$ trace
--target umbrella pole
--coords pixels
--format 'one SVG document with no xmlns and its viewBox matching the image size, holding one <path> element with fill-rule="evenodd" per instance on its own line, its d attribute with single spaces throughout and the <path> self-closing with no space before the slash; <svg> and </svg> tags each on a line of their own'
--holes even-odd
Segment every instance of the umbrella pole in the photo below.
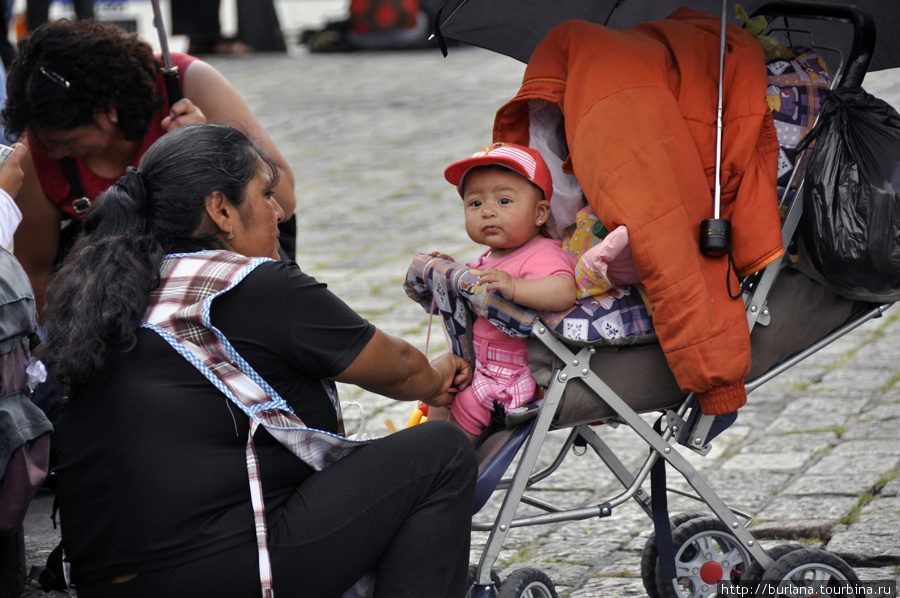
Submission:
<svg viewBox="0 0 900 598">
<path fill-rule="evenodd" d="M 178 79 L 178 66 L 173 66 L 168 47 L 167 40 L 160 7 L 159 0 L 151 0 L 154 14 L 154 25 L 157 30 L 159 38 L 163 60 L 163 78 L 165 83 L 170 107 L 179 100 L 181 99 L 180 89 Z"/>
<path fill-rule="evenodd" d="M 727 0 L 722 0 L 719 63 L 717 117 L 716 132 L 716 166 L 715 170 L 713 218 L 704 220 L 701 225 L 700 245 L 702 253 L 708 256 L 715 257 L 726 255 L 730 250 L 730 221 L 719 218 L 721 198 L 721 167 L 723 122 L 723 104 L 724 88 L 723 84 L 724 72 L 724 61 L 726 42 Z"/>
<path fill-rule="evenodd" d="M 720 38 L 720 44 L 718 80 L 718 92 L 716 142 L 716 164 L 715 183 L 714 206 L 714 219 L 718 219 L 720 212 L 721 190 L 721 167 L 723 124 L 723 95 L 724 59 L 726 43 L 726 12 L 727 0 L 723 0 L 722 7 Z"/>
</svg>

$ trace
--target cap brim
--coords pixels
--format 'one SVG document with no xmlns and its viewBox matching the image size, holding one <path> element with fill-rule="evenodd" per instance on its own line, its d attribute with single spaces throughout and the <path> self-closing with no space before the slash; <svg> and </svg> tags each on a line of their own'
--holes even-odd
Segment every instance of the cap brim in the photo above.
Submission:
<svg viewBox="0 0 900 598">
<path fill-rule="evenodd" d="M 446 180 L 457 187 L 461 195 L 462 193 L 461 185 L 468 171 L 479 166 L 496 165 L 505 167 L 523 176 L 530 181 L 530 177 L 521 164 L 512 159 L 494 155 L 487 155 L 469 158 L 452 164 L 445 169 L 444 174 Z"/>
</svg>

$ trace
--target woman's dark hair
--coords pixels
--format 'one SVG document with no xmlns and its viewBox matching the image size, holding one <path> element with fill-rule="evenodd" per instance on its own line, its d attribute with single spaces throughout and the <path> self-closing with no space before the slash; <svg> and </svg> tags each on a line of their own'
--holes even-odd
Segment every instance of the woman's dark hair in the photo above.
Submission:
<svg viewBox="0 0 900 598">
<path fill-rule="evenodd" d="M 227 125 L 197 124 L 176 129 L 160 138 L 148 149 L 137 169 L 132 168 L 96 200 L 87 213 L 83 229 L 68 256 L 48 284 L 44 314 L 47 325 L 47 337 L 36 353 L 63 384 L 77 384 L 89 381 L 102 370 L 111 350 L 130 350 L 135 344 L 137 331 L 148 305 L 150 292 L 158 286 L 162 257 L 177 248 L 208 249 L 221 248 L 215 225 L 206 216 L 206 198 L 219 190 L 240 210 L 245 198 L 246 187 L 263 166 L 276 181 L 277 170 L 269 155 L 243 133 Z"/>
<path fill-rule="evenodd" d="M 45 23 L 19 42 L 18 55 L 7 72 L 7 101 L 0 118 L 10 136 L 19 137 L 26 131 L 67 130 L 95 123 L 95 112 L 116 108 L 119 129 L 128 140 L 141 139 L 145 136 L 152 118 L 164 101 L 156 89 L 156 82 L 159 66 L 149 45 L 139 39 L 136 33 L 128 33 L 112 24 L 87 20 L 74 22 L 65 19 Z"/>
</svg>

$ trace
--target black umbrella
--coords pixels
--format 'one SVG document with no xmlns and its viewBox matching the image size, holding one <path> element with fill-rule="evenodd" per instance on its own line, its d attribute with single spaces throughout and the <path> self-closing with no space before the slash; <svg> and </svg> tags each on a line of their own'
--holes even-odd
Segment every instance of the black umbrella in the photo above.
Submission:
<svg viewBox="0 0 900 598">
<path fill-rule="evenodd" d="M 629 28 L 639 23 L 666 17 L 678 7 L 687 6 L 714 15 L 720 15 L 722 8 L 721 0 L 446 0 L 435 21 L 435 31 L 439 36 L 488 49 L 527 62 L 536 46 L 550 29 L 567 20 L 580 19 L 602 24 L 615 28 Z M 733 4 L 741 4 L 750 15 L 759 12 L 769 15 L 787 14 L 786 20 L 792 30 L 802 29 L 810 32 L 817 43 L 832 46 L 846 53 L 849 49 L 850 38 L 845 27 L 833 17 L 804 19 L 802 15 L 822 13 L 817 6 L 840 11 L 849 10 L 845 0 L 819 0 L 815 2 L 767 2 L 763 0 L 729 0 L 729 14 L 733 14 Z M 900 35 L 895 35 L 900 19 L 900 3 L 895 0 L 857 0 L 853 3 L 868 14 L 881 34 L 876 43 L 869 70 L 877 70 L 900 67 Z M 796 42 L 811 45 L 806 39 Z"/>
<path fill-rule="evenodd" d="M 876 44 L 876 22 L 895 23 L 900 11 L 896 0 L 857 0 L 864 7 L 850 6 L 838 0 L 817 0 L 812 2 L 749 0 L 736 2 L 727 0 L 446 0 L 435 18 L 435 31 L 446 55 L 446 38 L 478 46 L 528 62 L 536 46 L 552 28 L 570 19 L 580 19 L 622 29 L 665 17 L 683 5 L 722 17 L 722 44 L 720 48 L 720 80 L 724 55 L 724 31 L 729 7 L 739 3 L 749 14 L 765 16 L 771 26 L 767 32 L 786 37 L 787 45 L 798 43 L 814 46 L 830 65 L 839 65 L 840 76 L 859 86 L 867 71 L 900 66 L 900 36 L 890 36 Z M 721 140 L 722 90 L 720 82 L 718 102 L 716 183 L 714 197 L 714 217 L 702 224 L 701 247 L 706 255 L 724 255 L 728 251 L 730 223 L 719 219 L 720 182 L 719 163 Z M 779 34 L 779 28 L 790 32 Z"/>
</svg>

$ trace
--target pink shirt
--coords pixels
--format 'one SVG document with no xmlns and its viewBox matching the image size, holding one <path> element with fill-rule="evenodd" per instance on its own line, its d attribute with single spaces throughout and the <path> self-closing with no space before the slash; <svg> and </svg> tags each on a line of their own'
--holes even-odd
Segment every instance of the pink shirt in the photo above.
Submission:
<svg viewBox="0 0 900 598">
<path fill-rule="evenodd" d="M 490 251 L 485 252 L 477 261 L 468 265 L 478 270 L 486 270 L 492 268 L 504 271 L 517 278 L 528 279 L 536 279 L 551 275 L 565 275 L 573 279 L 576 262 L 575 258 L 563 250 L 560 241 L 542 237 L 531 242 L 500 258 L 490 258 Z M 473 335 L 475 339 L 500 340 L 508 341 L 513 340 L 482 317 L 478 317 L 473 327 Z M 520 339 L 523 352 L 525 345 L 524 339 Z"/>
</svg>

